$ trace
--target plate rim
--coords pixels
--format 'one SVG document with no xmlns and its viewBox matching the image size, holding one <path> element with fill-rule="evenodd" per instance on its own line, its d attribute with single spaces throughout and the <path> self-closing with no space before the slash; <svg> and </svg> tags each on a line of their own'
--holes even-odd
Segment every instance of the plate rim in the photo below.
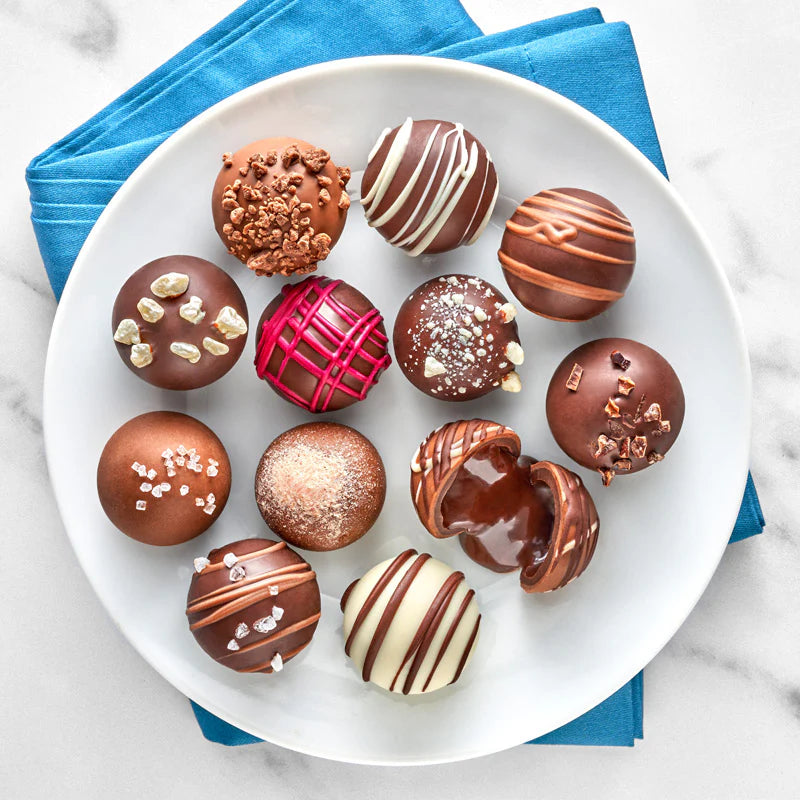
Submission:
<svg viewBox="0 0 800 800">
<path fill-rule="evenodd" d="M 85 269 L 94 240 L 104 228 L 117 205 L 123 203 L 135 179 L 155 161 L 165 158 L 193 132 L 238 103 L 282 85 L 309 78 L 329 77 L 359 69 L 391 71 L 396 68 L 429 70 L 442 73 L 459 73 L 460 77 L 479 76 L 528 93 L 544 103 L 556 106 L 626 153 L 643 170 L 660 182 L 683 221 L 695 234 L 705 260 L 710 266 L 736 333 L 736 349 L 745 386 L 742 399 L 746 420 L 746 435 L 740 437 L 738 453 L 745 466 L 738 490 L 743 497 L 748 474 L 752 427 L 752 378 L 745 331 L 732 288 L 707 236 L 676 189 L 641 151 L 620 133 L 601 119 L 573 101 L 537 83 L 491 67 L 452 59 L 411 55 L 382 55 L 354 57 L 311 65 L 268 78 L 243 89 L 214 104 L 173 132 L 139 164 L 123 183 L 101 213 L 80 250 L 60 298 L 49 337 L 43 384 L 43 432 L 45 456 L 49 475 L 53 476 L 54 438 L 50 432 L 51 404 L 55 402 L 55 371 L 53 349 L 65 324 L 75 281 L 71 276 Z M 50 481 L 62 524 L 81 568 L 104 609 L 130 645 L 159 675 L 184 695 L 226 722 L 260 738 L 263 732 L 256 732 L 184 681 L 181 676 L 157 666 L 156 653 L 145 653 L 128 636 L 122 623 L 114 616 L 85 564 L 81 551 L 66 522 L 62 493 L 51 477 Z M 475 748 L 446 756 L 394 760 L 361 756 L 344 757 L 293 742 L 289 744 L 278 737 L 263 740 L 296 752 L 346 763 L 381 766 L 421 766 L 456 762 L 492 754 L 525 743 L 498 738 L 492 746 Z M 713 577 L 728 543 L 722 536 L 711 569 L 696 595 L 685 600 L 677 624 L 666 626 L 657 646 L 644 663 L 622 680 L 614 679 L 612 692 L 604 691 L 585 709 L 583 703 L 575 704 L 553 730 L 573 720 L 615 693 L 652 661 L 688 619 Z M 726 529 L 732 530 L 740 509 L 738 505 L 728 512 Z M 534 732 L 537 737 L 546 732 Z"/>
</svg>

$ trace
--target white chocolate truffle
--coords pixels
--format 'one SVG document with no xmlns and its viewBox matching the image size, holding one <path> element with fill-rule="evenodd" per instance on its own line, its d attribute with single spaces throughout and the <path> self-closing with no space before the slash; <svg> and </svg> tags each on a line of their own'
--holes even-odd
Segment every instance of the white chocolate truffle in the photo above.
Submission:
<svg viewBox="0 0 800 800">
<path fill-rule="evenodd" d="M 379 564 L 350 586 L 343 597 L 345 650 L 362 673 L 362 677 L 389 691 L 406 694 L 416 694 L 432 692 L 456 681 L 469 661 L 477 643 L 480 617 L 474 591 L 467 585 L 463 574 L 426 554 L 419 554 L 414 550 L 409 550 Z"/>
</svg>

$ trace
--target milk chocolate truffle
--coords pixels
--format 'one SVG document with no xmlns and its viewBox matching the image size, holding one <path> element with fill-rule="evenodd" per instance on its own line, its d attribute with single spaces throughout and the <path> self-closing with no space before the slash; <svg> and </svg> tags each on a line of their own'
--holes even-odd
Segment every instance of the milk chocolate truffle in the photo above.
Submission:
<svg viewBox="0 0 800 800">
<path fill-rule="evenodd" d="M 415 387 L 435 398 L 455 401 L 470 400 L 481 396 L 499 387 L 509 392 L 520 392 L 522 382 L 513 368 L 523 363 L 524 356 L 515 319 L 517 310 L 494 286 L 479 278 L 459 274 L 434 278 L 415 289 L 402 305 L 395 321 L 393 340 L 396 358 L 404 374 Z"/>
<path fill-rule="evenodd" d="M 683 422 L 685 407 L 684 396 L 679 379 L 669 363 L 656 351 L 636 341 L 616 338 L 605 338 L 586 343 L 569 353 L 555 371 L 547 391 L 546 414 L 555 440 L 570 457 L 583 466 L 599 471 L 606 486 L 618 474 L 623 475 L 639 471 L 662 460 L 677 438 Z"/>
<path fill-rule="evenodd" d="M 497 176 L 490 155 L 484 146 L 460 124 L 435 120 L 414 121 L 409 117 L 400 127 L 383 131 L 369 156 L 361 187 L 362 202 L 369 225 L 376 228 L 388 242 L 407 251 L 412 256 L 440 253 L 477 240 L 489 222 L 498 192 Z"/>
<path fill-rule="evenodd" d="M 112 331 L 117 350 L 124 363 L 139 377 L 151 384 L 164 389 L 187 390 L 205 386 L 217 380 L 232 368 L 244 348 L 248 326 L 248 316 L 244 297 L 233 279 L 213 264 L 197 257 L 180 255 L 160 258 L 145 265 L 130 276 L 119 292 L 112 312 Z"/>
<path fill-rule="evenodd" d="M 313 413 L 338 410 L 364 399 L 391 361 L 387 351 L 388 342 L 381 314 L 361 292 L 343 281 L 313 276 L 297 284 L 285 286 L 264 311 L 259 322 L 255 364 L 257 374 L 280 396 Z"/>
<path fill-rule="evenodd" d="M 239 541 L 211 551 L 207 558 L 196 558 L 187 600 L 186 612 L 192 633 L 203 650 L 220 664 L 242 673 L 277 672 L 310 643 L 320 617 L 320 594 L 315 574 L 307 562 L 283 542 L 257 538 Z"/>
<path fill-rule="evenodd" d="M 474 561 L 496 572 L 520 571 L 520 584 L 529 593 L 547 592 L 563 587 L 585 570 L 593 555 L 599 530 L 599 521 L 594 503 L 577 475 L 556 464 L 521 455 L 520 441 L 514 430 L 487 420 L 470 420 L 449 423 L 431 433 L 416 451 L 411 463 L 411 492 L 421 522 L 434 537 L 443 538 L 459 535 L 462 548 Z"/>
<path fill-rule="evenodd" d="M 426 554 L 410 549 L 393 558 L 380 563 L 348 587 L 340 602 L 344 617 L 345 650 L 361 673 L 364 681 L 371 681 L 386 690 L 407 695 L 432 692 L 458 680 L 471 657 L 477 643 L 481 616 L 475 598 L 475 592 L 467 585 L 463 574 Z"/>
<path fill-rule="evenodd" d="M 525 307 L 542 316 L 561 321 L 583 321 L 598 315 L 622 297 L 632 277 L 636 256 L 634 232 L 629 221 L 619 208 L 600 195 L 579 189 L 561 188 L 541 192 L 524 201 L 507 222 L 498 256 L 510 289 Z"/>
<path fill-rule="evenodd" d="M 231 470 L 227 453 L 217 436 L 205 425 L 193 417 L 177 412 L 160 411 L 146 413 L 131 419 L 115 432 L 103 449 L 97 469 L 97 490 L 103 510 L 114 525 L 130 537 L 146 544 L 171 545 L 187 541 L 201 534 L 218 518 L 228 499 L 231 482 Z"/>
<path fill-rule="evenodd" d="M 212 210 L 216 230 L 229 251 L 258 275 L 307 273 L 315 270 L 318 262 L 325 259 L 341 235 L 350 203 L 346 190 L 351 169 L 336 166 L 327 151 L 296 138 L 276 137 L 253 142 L 235 153 L 226 153 L 212 193 Z"/>
<path fill-rule="evenodd" d="M 256 501 L 264 520 L 271 529 L 292 545 L 315 551 L 325 551 L 341 548 L 359 539 L 373 526 L 383 506 L 386 490 L 385 468 L 379 454 L 369 440 L 357 431 L 347 426 L 330 422 L 314 422 L 298 426 L 282 434 L 271 443 L 263 455 L 256 471 L 255 486 Z"/>
</svg>

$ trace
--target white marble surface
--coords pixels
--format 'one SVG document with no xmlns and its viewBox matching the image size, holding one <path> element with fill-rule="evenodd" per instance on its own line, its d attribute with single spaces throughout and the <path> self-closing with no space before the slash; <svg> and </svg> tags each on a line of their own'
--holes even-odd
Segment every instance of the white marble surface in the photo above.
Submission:
<svg viewBox="0 0 800 800">
<path fill-rule="evenodd" d="M 744 0 L 674 0 L 668 3 L 610 0 L 602 6 L 607 19 L 631 23 L 670 175 L 709 233 L 737 295 L 749 339 L 755 384 L 755 419 L 752 464 L 769 524 L 764 536 L 730 547 L 706 594 L 676 637 L 646 670 L 645 739 L 632 749 L 522 747 L 470 763 L 412 770 L 366 768 L 330 763 L 264 745 L 229 750 L 207 743 L 198 732 L 186 700 L 147 666 L 113 626 L 78 567 L 59 520 L 44 467 L 41 422 L 42 373 L 54 304 L 30 227 L 23 171 L 29 159 L 92 114 L 230 11 L 234 0 L 0 0 L 0 139 L 10 183 L 0 198 L 6 238 L 0 256 L 1 339 L 0 382 L 0 520 L 3 587 L 0 609 L 0 794 L 10 798 L 201 797 L 236 791 L 243 796 L 322 797 L 452 797 L 797 798 L 800 782 L 800 602 L 798 516 L 799 416 L 793 407 L 800 392 L 800 354 L 795 317 L 800 300 L 795 241 L 800 208 L 799 17 L 791 0 L 777 0 L 765 6 Z M 465 4 L 485 31 L 495 31 L 583 6 L 566 0 L 470 0 Z"/>
</svg>

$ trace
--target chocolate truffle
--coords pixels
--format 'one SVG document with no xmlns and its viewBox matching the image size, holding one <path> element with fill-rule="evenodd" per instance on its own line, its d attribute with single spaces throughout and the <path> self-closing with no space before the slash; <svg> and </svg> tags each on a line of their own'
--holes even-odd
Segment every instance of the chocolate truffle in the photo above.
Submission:
<svg viewBox="0 0 800 800">
<path fill-rule="evenodd" d="M 509 392 L 520 392 L 522 382 L 513 367 L 523 363 L 524 356 L 515 319 L 517 310 L 496 288 L 482 279 L 460 274 L 434 278 L 415 289 L 402 305 L 395 321 L 393 340 L 397 361 L 408 380 L 420 390 L 437 399 L 459 401 L 477 398 L 499 387 Z"/>
<path fill-rule="evenodd" d="M 254 142 L 234 153 L 226 153 L 212 193 L 212 210 L 216 230 L 229 251 L 258 275 L 306 273 L 316 270 L 317 262 L 325 259 L 341 235 L 350 203 L 345 187 L 351 175 L 348 167 L 336 167 L 327 151 L 296 138 L 276 137 Z"/>
<path fill-rule="evenodd" d="M 368 439 L 351 427 L 331 422 L 314 422 L 298 426 L 278 436 L 269 446 L 261 458 L 255 476 L 255 495 L 262 517 L 271 529 L 292 545 L 315 551 L 335 550 L 352 543 L 365 534 L 374 524 L 383 506 L 386 490 L 386 477 L 383 463 L 377 451 Z"/>
<path fill-rule="evenodd" d="M 410 549 L 393 558 L 380 563 L 348 587 L 340 603 L 344 616 L 345 651 L 361 672 L 364 681 L 371 681 L 384 689 L 406 695 L 432 692 L 458 680 L 476 647 L 481 617 L 473 590 L 468 587 L 463 574 L 426 554 Z"/>
<path fill-rule="evenodd" d="M 542 316 L 561 321 L 583 321 L 598 315 L 622 297 L 632 277 L 636 255 L 633 228 L 621 210 L 601 195 L 578 189 L 560 188 L 541 192 L 524 201 L 507 222 L 498 256 L 510 289 L 525 307 Z"/>
<path fill-rule="evenodd" d="M 133 273 L 121 288 L 114 305 L 112 317 L 112 331 L 117 350 L 126 365 L 139 377 L 151 384 L 163 389 L 188 390 L 205 386 L 217 380 L 233 367 L 241 354 L 246 340 L 248 316 L 244 297 L 233 279 L 214 264 L 194 256 L 168 256 L 150 262 Z"/>
<path fill-rule="evenodd" d="M 255 363 L 257 375 L 263 379 L 282 397 L 314 413 L 338 410 L 363 399 L 392 361 L 387 351 L 388 342 L 381 314 L 363 294 L 343 281 L 313 276 L 297 284 L 285 286 L 264 311 L 259 322 Z"/>
<path fill-rule="evenodd" d="M 97 469 L 97 490 L 103 510 L 114 525 L 130 537 L 146 544 L 171 545 L 187 541 L 204 532 L 220 515 L 228 499 L 231 482 L 231 470 L 227 453 L 217 436 L 205 425 L 193 417 L 178 412 L 159 411 L 142 414 L 128 421 L 115 432 L 103 449 Z"/>
<path fill-rule="evenodd" d="M 242 673 L 277 672 L 310 643 L 320 617 L 320 594 L 315 574 L 307 562 L 284 543 L 259 538 L 239 541 L 211 551 L 207 558 L 197 558 L 188 595 L 186 612 L 192 633 L 203 650 L 220 664 Z"/>
<path fill-rule="evenodd" d="M 604 485 L 608 485 L 616 474 L 623 475 L 639 471 L 661 460 L 677 438 L 683 422 L 685 405 L 681 384 L 670 364 L 656 351 L 638 342 L 626 339 L 608 338 L 589 342 L 572 351 L 557 368 L 549 385 L 546 401 L 547 418 L 555 440 L 567 455 L 583 466 L 597 471 L 602 475 Z"/>
<path fill-rule="evenodd" d="M 376 228 L 389 243 L 404 249 L 412 256 L 440 253 L 477 240 L 488 224 L 498 193 L 498 181 L 492 159 L 484 146 L 460 124 L 435 120 L 414 120 L 408 118 L 400 127 L 383 131 L 369 156 L 361 187 L 362 202 L 369 225 Z"/>
<path fill-rule="evenodd" d="M 592 499 L 577 475 L 556 464 L 522 455 L 518 435 L 509 428 L 487 420 L 469 420 L 449 423 L 431 433 L 416 452 L 411 462 L 411 489 L 415 507 L 422 523 L 434 537 L 443 538 L 459 535 L 462 548 L 474 561 L 496 572 L 520 571 L 520 583 L 525 592 L 538 593 L 561 588 L 583 572 L 593 555 L 599 530 L 598 516 Z"/>
</svg>

